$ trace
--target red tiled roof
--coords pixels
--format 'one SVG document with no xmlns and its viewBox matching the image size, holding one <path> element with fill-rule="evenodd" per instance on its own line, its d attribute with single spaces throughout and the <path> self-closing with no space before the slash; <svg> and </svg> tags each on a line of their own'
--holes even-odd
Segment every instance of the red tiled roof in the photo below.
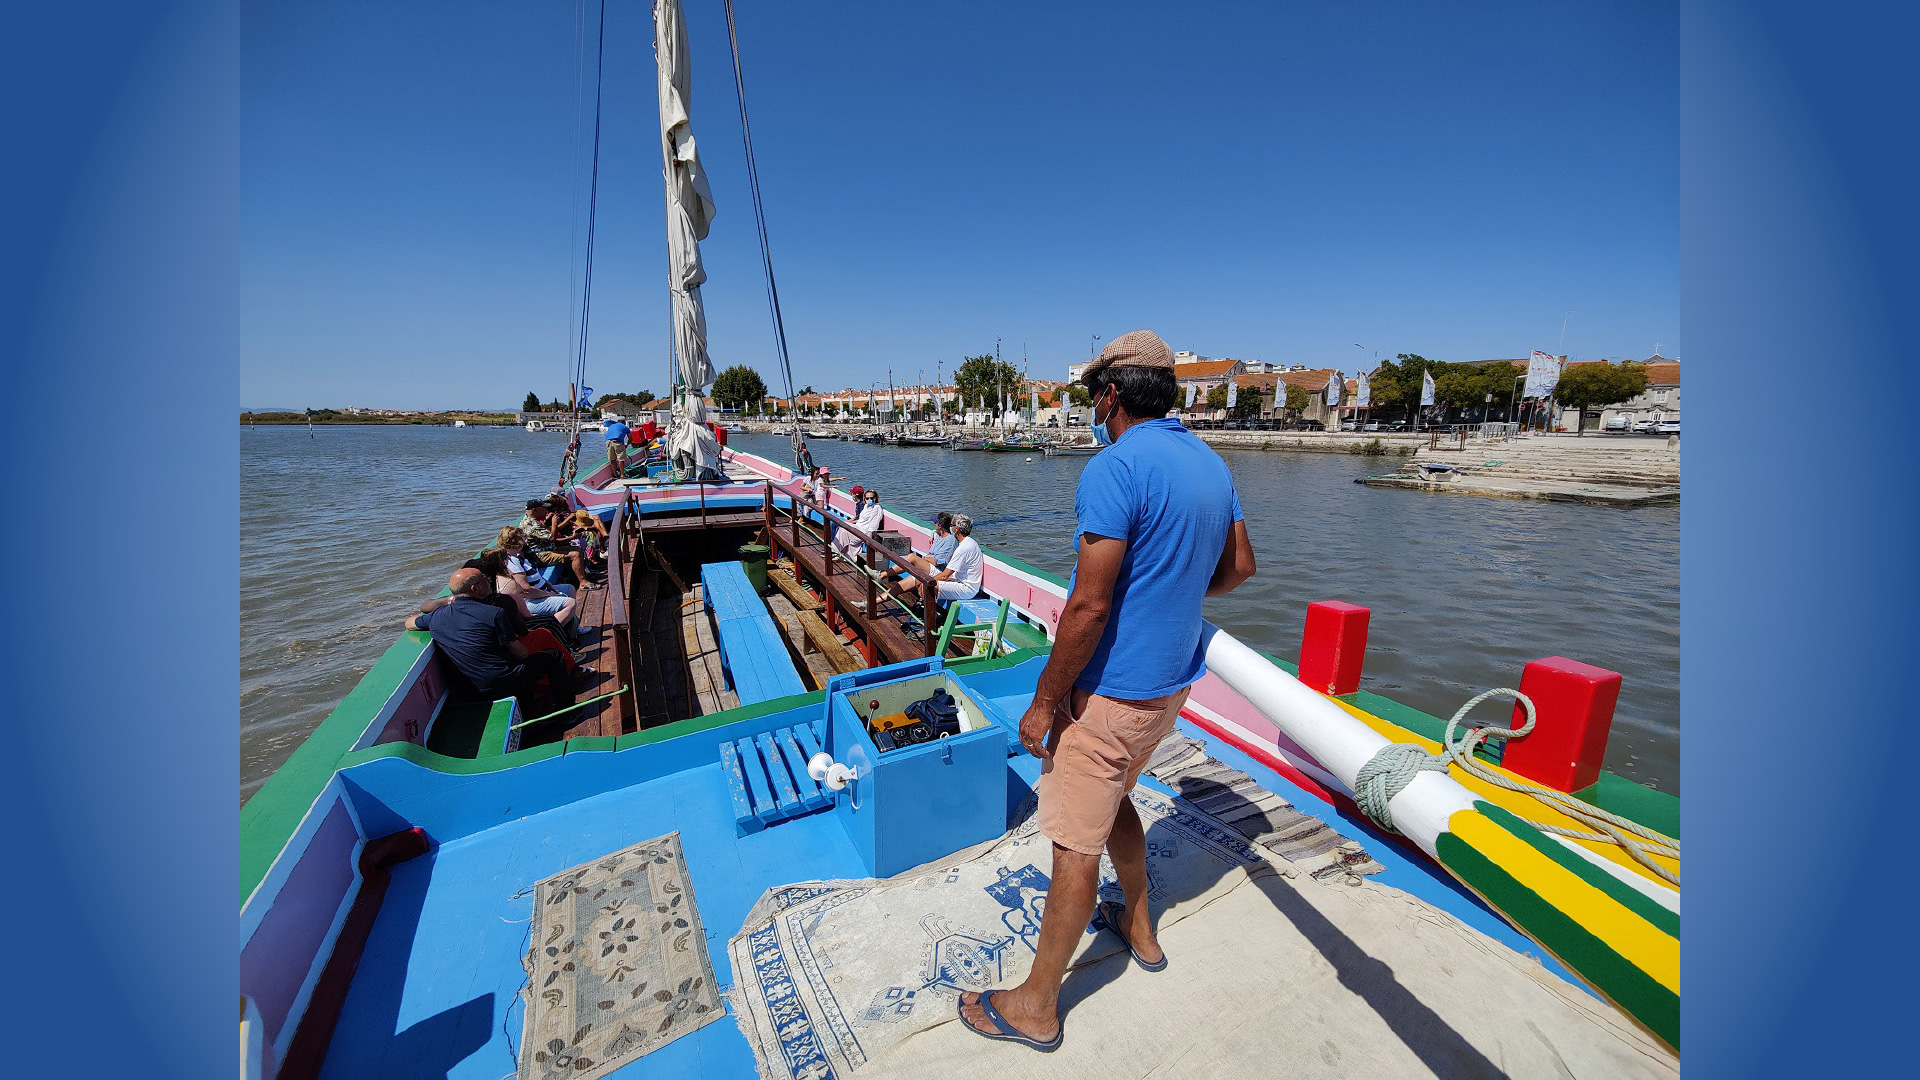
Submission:
<svg viewBox="0 0 1920 1080">
<path fill-rule="evenodd" d="M 1225 375 L 1238 361 L 1228 359 L 1180 364 L 1175 364 L 1175 374 L 1177 379 L 1201 378 Z"/>
</svg>

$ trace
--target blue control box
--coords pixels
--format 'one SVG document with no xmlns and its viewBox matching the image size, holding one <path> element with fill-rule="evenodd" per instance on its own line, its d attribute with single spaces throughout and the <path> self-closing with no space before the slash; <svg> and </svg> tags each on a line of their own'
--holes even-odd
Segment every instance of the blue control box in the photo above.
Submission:
<svg viewBox="0 0 1920 1080">
<path fill-rule="evenodd" d="M 943 669 L 940 658 L 928 658 L 836 676 L 827 683 L 826 752 L 854 770 L 854 778 L 837 796 L 834 813 L 874 877 L 888 877 L 1001 835 L 1007 826 L 1007 732 L 963 685 Z M 911 703 L 929 698 L 936 689 L 944 690 L 957 708 L 960 732 L 884 749 L 894 739 L 885 722 L 899 718 Z"/>
</svg>

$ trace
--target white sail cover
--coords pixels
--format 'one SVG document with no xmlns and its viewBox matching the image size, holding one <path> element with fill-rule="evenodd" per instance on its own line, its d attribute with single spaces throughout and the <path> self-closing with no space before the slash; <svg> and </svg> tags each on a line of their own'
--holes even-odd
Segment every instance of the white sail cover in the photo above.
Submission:
<svg viewBox="0 0 1920 1080">
<path fill-rule="evenodd" d="M 720 451 L 717 437 L 708 429 L 704 397 L 715 375 L 707 349 L 706 328 L 700 288 L 705 279 L 698 243 L 707 236 L 715 208 L 690 127 L 690 57 L 680 0 L 658 0 L 654 8 L 659 105 L 665 182 L 671 299 L 678 381 L 673 400 L 673 417 L 664 443 L 671 462 L 698 478 L 717 478 Z"/>
<path fill-rule="evenodd" d="M 1368 373 L 1362 372 L 1356 375 L 1356 385 L 1353 402 L 1356 407 L 1370 407 L 1370 379 Z"/>
<path fill-rule="evenodd" d="M 1344 376 L 1340 371 L 1336 370 L 1330 374 L 1328 382 L 1325 388 L 1325 404 L 1329 409 L 1339 406 L 1343 400 L 1344 382 Z"/>
<path fill-rule="evenodd" d="M 1530 355 L 1522 396 L 1529 398 L 1543 398 L 1549 396 L 1555 388 L 1560 374 L 1559 357 L 1534 349 Z"/>
<path fill-rule="evenodd" d="M 1431 406 L 1435 404 L 1435 383 L 1429 371 L 1423 371 L 1422 388 L 1420 402 L 1420 406 Z"/>
</svg>

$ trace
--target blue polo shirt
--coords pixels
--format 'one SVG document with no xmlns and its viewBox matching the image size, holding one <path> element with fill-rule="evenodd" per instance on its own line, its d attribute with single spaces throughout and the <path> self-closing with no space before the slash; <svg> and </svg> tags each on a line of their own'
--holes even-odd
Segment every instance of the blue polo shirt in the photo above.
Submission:
<svg viewBox="0 0 1920 1080">
<path fill-rule="evenodd" d="M 605 425 L 604 435 L 607 442 L 624 442 L 628 439 L 630 432 L 629 426 L 619 421 L 614 421 Z"/>
<path fill-rule="evenodd" d="M 1128 548 L 1116 582 L 1109 620 L 1095 652 L 1075 684 L 1100 695 L 1127 700 L 1147 700 L 1170 694 L 1197 681 L 1205 671 L 1201 644 L 1202 604 L 1207 586 L 1221 558 L 1231 526 L 1244 518 L 1231 474 L 1221 457 L 1175 419 L 1160 418 L 1133 425 L 1112 445 L 1090 459 L 1080 477 L 1075 497 L 1076 549 L 1084 532 L 1128 541 Z"/>
</svg>

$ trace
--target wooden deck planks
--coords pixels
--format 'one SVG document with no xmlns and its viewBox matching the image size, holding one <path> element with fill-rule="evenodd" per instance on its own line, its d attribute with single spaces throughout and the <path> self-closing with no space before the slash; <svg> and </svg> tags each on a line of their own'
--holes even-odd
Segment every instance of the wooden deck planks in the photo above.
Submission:
<svg viewBox="0 0 1920 1080">
<path fill-rule="evenodd" d="M 809 528 L 801 529 L 797 551 L 790 529 L 776 527 L 773 531 L 776 546 L 794 560 L 802 576 L 829 592 L 842 617 L 855 624 L 876 647 L 882 663 L 893 663 L 925 656 L 924 643 L 918 634 L 909 634 L 905 628 L 906 619 L 897 606 L 883 597 L 878 599 L 876 613 L 870 614 L 862 610 L 867 596 L 867 579 L 840 559 L 836 560 L 833 574 L 824 573 L 827 548 L 826 541 Z"/>
<path fill-rule="evenodd" d="M 703 598 L 701 585 L 694 584 L 682 602 L 681 625 L 692 688 L 698 715 L 708 715 L 739 706 L 739 698 L 726 685 L 719 651 L 708 609 Z"/>
</svg>

